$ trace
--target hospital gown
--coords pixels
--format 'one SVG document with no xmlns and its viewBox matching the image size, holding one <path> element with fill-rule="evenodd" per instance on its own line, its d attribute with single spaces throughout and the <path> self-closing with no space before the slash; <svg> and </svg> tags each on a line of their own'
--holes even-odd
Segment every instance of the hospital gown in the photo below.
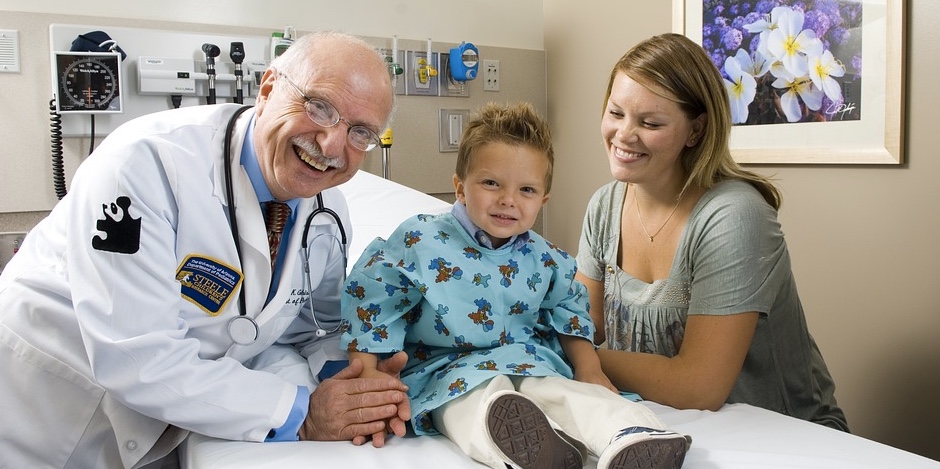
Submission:
<svg viewBox="0 0 940 469">
<path fill-rule="evenodd" d="M 498 375 L 573 377 L 558 340 L 557 333 L 591 339 L 594 329 L 589 315 L 586 289 L 573 279 L 576 269 L 574 258 L 533 232 L 496 250 L 481 247 L 450 213 L 435 216 L 421 215 L 405 221 L 386 241 L 378 237 L 366 248 L 351 273 L 342 297 L 344 319 L 348 321 L 341 342 L 349 350 L 385 355 L 405 349 L 409 358 L 401 380 L 409 386 L 413 426 L 417 434 L 436 434 L 429 412 Z"/>
</svg>

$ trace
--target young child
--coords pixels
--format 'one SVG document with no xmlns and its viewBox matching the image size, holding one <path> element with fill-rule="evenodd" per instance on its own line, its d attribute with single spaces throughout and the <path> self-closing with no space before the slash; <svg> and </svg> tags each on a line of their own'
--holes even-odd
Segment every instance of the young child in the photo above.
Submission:
<svg viewBox="0 0 940 469">
<path fill-rule="evenodd" d="M 553 153 L 549 128 L 528 104 L 505 106 L 490 104 L 467 126 L 460 145 L 454 181 L 457 201 L 451 213 L 434 216 L 421 215 L 403 222 L 388 240 L 374 239 L 353 268 L 342 299 L 343 318 L 349 323 L 341 338 L 351 357 L 365 363 L 364 376 L 375 376 L 377 358 L 405 349 L 409 358 L 401 380 L 408 385 L 413 427 L 417 435 L 443 433 L 474 459 L 493 468 L 583 468 L 582 447 L 599 456 L 598 468 L 680 468 L 689 444 L 686 437 L 669 431 L 649 409 L 621 397 L 602 371 L 592 340 L 594 331 L 584 286 L 574 280 L 575 262 L 570 256 L 531 230 L 551 188 Z M 554 426 L 573 442 L 556 433 Z"/>
</svg>

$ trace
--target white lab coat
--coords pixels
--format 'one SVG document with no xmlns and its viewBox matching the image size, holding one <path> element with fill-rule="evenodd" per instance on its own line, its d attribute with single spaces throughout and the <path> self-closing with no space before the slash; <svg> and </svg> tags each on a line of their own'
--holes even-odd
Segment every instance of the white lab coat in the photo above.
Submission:
<svg viewBox="0 0 940 469">
<path fill-rule="evenodd" d="M 264 308 L 271 276 L 266 235 L 259 203 L 238 160 L 251 109 L 240 117 L 234 133 L 232 158 L 235 200 L 242 253 L 239 261 L 228 220 L 222 159 L 225 128 L 234 104 L 185 108 L 142 117 L 115 130 L 79 168 L 67 196 L 29 234 L 0 279 L 0 467 L 134 467 L 163 456 L 192 431 L 225 439 L 263 441 L 271 429 L 284 425 L 296 395 L 296 383 L 270 373 L 250 369 L 244 364 L 259 359 L 274 342 L 280 364 L 287 349 L 299 360 L 309 360 L 315 374 L 324 360 L 344 358 L 335 335 L 316 338 L 302 287 L 300 245 L 304 223 L 316 200 L 302 200 L 287 248 L 281 281 L 273 298 Z M 187 256 L 195 254 L 243 272 L 247 310 L 260 326 L 259 340 L 246 346 L 233 344 L 226 325 L 239 311 L 236 290 L 215 316 L 183 297 L 177 272 Z M 345 272 L 339 249 L 311 254 L 310 273 L 319 322 L 332 328 L 339 320 L 339 293 Z M 132 254 L 95 250 L 93 239 L 106 237 L 100 223 L 120 195 L 129 197 L 128 217 L 140 219 L 139 249 Z M 340 214 L 348 235 L 352 236 L 345 199 L 337 189 L 324 190 L 325 205 Z M 338 232 L 331 216 L 316 216 L 310 234 Z"/>
</svg>

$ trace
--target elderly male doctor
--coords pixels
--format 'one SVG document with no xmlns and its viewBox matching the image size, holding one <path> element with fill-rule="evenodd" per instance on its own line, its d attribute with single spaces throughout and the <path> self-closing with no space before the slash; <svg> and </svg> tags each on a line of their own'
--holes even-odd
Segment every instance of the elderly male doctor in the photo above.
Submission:
<svg viewBox="0 0 940 469">
<path fill-rule="evenodd" d="M 343 254 L 329 244 L 309 256 L 309 285 L 301 253 L 303 229 L 320 193 L 325 207 L 336 212 L 351 236 L 345 201 L 335 186 L 352 178 L 390 118 L 394 97 L 386 65 L 369 45 L 354 37 L 335 32 L 304 35 L 265 72 L 255 107 L 235 117 L 236 105 L 197 106 L 143 116 L 115 130 L 79 168 L 69 193 L 29 235 L 0 278 L 0 467 L 134 468 L 159 463 L 192 431 L 220 438 L 260 442 L 276 440 L 349 440 L 382 446 L 387 430 L 402 435 L 409 411 L 404 385 L 394 379 L 363 379 L 358 361 L 321 382 L 315 377 L 344 355 L 338 350 L 339 293 L 344 275 Z M 273 282 L 262 204 L 269 200 L 287 201 L 294 215 L 279 249 L 280 266 Z M 307 238 L 338 236 L 336 222 L 331 216 L 316 216 Z M 297 362 L 310 367 L 304 378 L 283 377 L 272 368 L 296 368 Z M 388 371 L 399 372 L 405 357 L 396 355 L 384 363 Z"/>
</svg>

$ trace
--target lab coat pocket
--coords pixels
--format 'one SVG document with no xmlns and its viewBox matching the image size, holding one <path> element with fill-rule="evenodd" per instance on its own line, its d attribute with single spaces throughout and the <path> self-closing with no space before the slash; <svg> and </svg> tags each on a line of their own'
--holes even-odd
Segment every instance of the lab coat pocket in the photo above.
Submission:
<svg viewBox="0 0 940 469">
<path fill-rule="evenodd" d="M 5 423 L 0 426 L 0 467 L 35 467 L 51 463 L 54 467 L 63 467 L 83 441 L 87 442 L 100 437 L 100 430 L 89 427 L 105 391 L 79 372 L 26 342 L 8 328 L 0 326 L 0 369 L 4 377 L 0 383 L 0 412 Z M 31 422 L 30 425 L 17 426 L 15 422 Z M 56 429 L 54 434 L 47 433 L 51 429 Z"/>
</svg>

